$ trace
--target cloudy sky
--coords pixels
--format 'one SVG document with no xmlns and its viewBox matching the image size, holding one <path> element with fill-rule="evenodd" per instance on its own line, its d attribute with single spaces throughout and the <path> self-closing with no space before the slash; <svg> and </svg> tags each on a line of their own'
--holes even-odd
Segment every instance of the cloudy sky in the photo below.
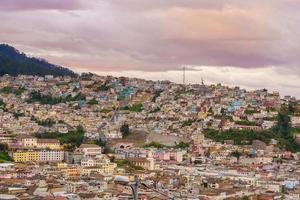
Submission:
<svg viewBox="0 0 300 200">
<path fill-rule="evenodd" d="M 8 43 L 30 55 L 46 58 L 51 62 L 69 67 L 77 72 L 90 71 L 103 75 L 107 74 L 154 79 L 167 79 L 177 82 L 182 82 L 182 65 L 188 65 L 187 81 L 193 83 L 199 83 L 202 76 L 206 83 L 221 83 L 229 85 L 239 85 L 248 89 L 265 88 L 272 90 L 278 90 L 283 94 L 289 94 L 300 97 L 300 4 L 300 0 L 253 0 L 249 1 L 239 0 L 0 0 L 0 43 Z"/>
</svg>

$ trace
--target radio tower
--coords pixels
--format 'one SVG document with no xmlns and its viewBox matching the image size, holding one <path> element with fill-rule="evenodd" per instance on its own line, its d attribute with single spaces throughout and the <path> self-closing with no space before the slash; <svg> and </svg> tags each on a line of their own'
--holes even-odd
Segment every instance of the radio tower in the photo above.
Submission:
<svg viewBox="0 0 300 200">
<path fill-rule="evenodd" d="M 183 65 L 183 84 L 185 84 L 185 73 L 186 67 L 187 66 Z"/>
</svg>

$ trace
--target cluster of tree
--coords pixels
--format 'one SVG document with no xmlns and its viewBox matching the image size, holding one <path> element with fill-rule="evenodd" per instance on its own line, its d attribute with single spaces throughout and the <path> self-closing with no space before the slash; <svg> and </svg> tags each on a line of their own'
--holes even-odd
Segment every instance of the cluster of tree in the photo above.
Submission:
<svg viewBox="0 0 300 200">
<path fill-rule="evenodd" d="M 110 148 L 111 147 L 107 145 L 107 142 L 100 139 L 98 140 L 90 140 L 89 139 L 88 144 L 95 144 L 103 148 L 103 152 L 101 153 L 106 154 L 114 153 L 114 151 Z"/>
<path fill-rule="evenodd" d="M 181 142 L 177 144 L 173 147 L 176 149 L 185 149 L 189 147 L 189 143 L 183 142 Z"/>
<path fill-rule="evenodd" d="M 109 86 L 106 85 L 108 84 L 104 84 L 100 85 L 99 87 L 97 87 L 95 91 L 97 92 L 104 91 L 108 91 L 109 90 Z"/>
<path fill-rule="evenodd" d="M 298 103 L 290 103 L 288 106 L 288 110 L 290 114 L 296 116 L 300 116 L 300 104 Z"/>
<path fill-rule="evenodd" d="M 64 103 L 74 101 L 78 101 L 82 100 L 85 101 L 86 97 L 82 93 L 78 93 L 77 95 L 73 97 L 70 95 L 69 95 L 65 97 L 53 97 L 50 95 L 44 95 L 37 91 L 34 91 L 30 93 L 30 96 L 28 100 L 27 101 L 28 103 L 39 102 L 42 104 L 46 104 L 53 105 L 61 103 Z"/>
<path fill-rule="evenodd" d="M 128 106 L 128 105 L 121 108 L 121 110 L 127 110 L 133 112 L 141 112 L 143 109 L 143 105 L 140 103 L 136 103 L 138 104 L 134 104 L 130 106 Z"/>
<path fill-rule="evenodd" d="M 83 80 L 88 81 L 92 80 L 92 78 L 94 75 L 94 74 L 89 72 L 87 73 L 83 72 L 85 73 L 82 73 L 80 77 L 82 81 Z"/>
<path fill-rule="evenodd" d="M 268 121 L 277 121 L 277 117 L 275 116 L 273 117 L 264 117 L 263 120 Z"/>
<path fill-rule="evenodd" d="M 26 116 L 25 115 L 25 114 L 18 111 L 14 111 L 16 112 L 10 112 L 12 113 L 14 117 L 18 119 L 20 117 Z"/>
<path fill-rule="evenodd" d="M 231 156 L 236 157 L 238 161 L 239 161 L 239 160 L 242 155 L 242 153 L 238 151 L 235 151 L 231 153 Z"/>
<path fill-rule="evenodd" d="M 6 105 L 2 99 L 0 99 L 0 109 L 2 109 L 6 107 Z"/>
<path fill-rule="evenodd" d="M 144 149 L 145 148 L 153 147 L 158 149 L 167 148 L 183 149 L 185 149 L 189 147 L 189 143 L 181 142 L 177 144 L 174 146 L 167 146 L 155 141 L 152 141 L 151 143 L 144 145 Z"/>
<path fill-rule="evenodd" d="M 166 146 L 160 143 L 153 141 L 150 143 L 145 145 L 144 148 L 154 147 L 155 148 L 160 149 L 166 147 Z"/>
<path fill-rule="evenodd" d="M 48 118 L 45 120 L 38 120 L 34 118 L 31 119 L 33 120 L 41 126 L 50 127 L 51 127 L 55 124 L 57 123 L 53 120 Z"/>
<path fill-rule="evenodd" d="M 246 109 L 244 113 L 247 114 L 251 115 L 256 113 L 260 113 L 261 112 L 255 109 Z"/>
<path fill-rule="evenodd" d="M 154 92 L 154 96 L 152 98 L 152 102 L 156 102 L 156 99 L 160 96 L 163 91 L 164 90 L 155 90 Z"/>
<path fill-rule="evenodd" d="M 76 76 L 76 74 L 72 71 L 66 68 L 48 63 L 46 60 L 36 58 L 32 58 L 28 57 L 23 53 L 21 53 L 13 47 L 10 46 L 5 44 L 0 44 L 0 75 L 3 75 L 8 74 L 12 76 L 25 75 L 34 75 L 43 76 L 47 75 L 60 76 Z"/>
<path fill-rule="evenodd" d="M 72 150 L 76 147 L 80 146 L 83 142 L 84 138 L 84 129 L 80 126 L 75 129 L 67 131 L 69 132 L 67 133 L 49 132 L 41 133 L 37 133 L 34 135 L 38 138 L 53 139 L 58 139 L 62 145 L 63 144 L 66 148 L 68 150 Z"/>
<path fill-rule="evenodd" d="M 11 161 L 11 157 L 9 156 L 7 151 L 8 149 L 7 145 L 5 144 L 1 144 L 0 142 L 0 163 L 2 163 L 6 161 Z"/>
<path fill-rule="evenodd" d="M 296 132 L 300 132 L 300 130 L 291 127 L 291 122 L 290 115 L 293 114 L 293 113 L 295 109 L 293 104 L 289 104 L 287 105 L 283 105 L 280 110 L 277 117 L 277 124 L 273 129 L 273 131 L 277 134 L 278 138 L 279 146 L 284 149 L 294 152 L 299 152 L 300 150 L 300 144 L 295 141 L 294 138 L 294 133 Z"/>
<path fill-rule="evenodd" d="M 14 114 L 12 115 L 16 118 L 19 118 L 21 116 L 25 116 L 25 114 L 18 111 L 14 111 L 10 110 L 6 107 L 6 105 L 2 99 L 0 99 L 0 109 L 6 112 L 8 112 L 12 114 Z"/>
<path fill-rule="evenodd" d="M 9 86 L 5 86 L 7 87 L 4 87 L 0 89 L 0 93 L 11 94 L 9 93 L 14 94 L 18 96 L 19 96 L 24 92 L 27 90 L 23 87 L 20 87 L 16 89 L 13 88 Z"/>
<path fill-rule="evenodd" d="M 9 86 L 5 86 L 7 87 L 4 87 L 0 89 L 0 93 L 9 94 L 9 93 L 13 93 L 13 88 Z"/>
<path fill-rule="evenodd" d="M 273 137 L 272 131 L 267 130 L 258 132 L 251 130 L 245 130 L 233 129 L 222 131 L 220 131 L 212 129 L 205 129 L 204 132 L 205 137 L 209 138 L 217 142 L 223 142 L 226 140 L 233 140 L 235 145 L 251 145 L 253 140 L 259 140 L 264 142 L 268 144 L 274 136 Z"/>
<path fill-rule="evenodd" d="M 132 112 L 141 112 L 143 109 L 143 105 L 140 103 L 136 104 L 133 104 L 133 105 L 129 107 L 129 110 Z"/>
<path fill-rule="evenodd" d="M 126 159 L 122 160 L 118 160 L 112 159 L 111 161 L 117 164 L 118 168 L 119 167 L 125 168 L 128 172 L 133 172 L 137 170 L 144 170 L 144 168 L 140 166 L 137 166 L 132 164 Z"/>
<path fill-rule="evenodd" d="M 95 144 L 102 147 L 105 147 L 107 143 L 105 143 L 107 142 L 100 139 L 98 140 L 90 140 L 86 143 L 91 144 Z"/>
<path fill-rule="evenodd" d="M 206 137 L 218 142 L 224 142 L 224 140 L 233 140 L 235 145 L 247 145 L 252 144 L 252 140 L 259 140 L 264 142 L 268 145 L 272 139 L 276 139 L 278 142 L 278 147 L 282 149 L 288 150 L 292 152 L 300 152 L 300 145 L 294 139 L 294 132 L 300 132 L 300 130 L 291 127 L 290 115 L 293 109 L 290 105 L 283 105 L 280 110 L 277 117 L 277 125 L 269 130 L 258 131 L 248 130 L 240 130 L 232 129 L 224 131 L 220 131 L 211 129 L 205 129 L 204 133 Z"/>
<path fill-rule="evenodd" d="M 95 98 L 92 99 L 87 102 L 88 105 L 95 105 L 99 103 Z"/>
<path fill-rule="evenodd" d="M 127 123 L 125 123 L 121 126 L 120 131 L 122 133 L 122 137 L 124 138 L 130 135 L 130 131 L 129 126 Z"/>
<path fill-rule="evenodd" d="M 189 119 L 185 121 L 183 121 L 181 126 L 182 128 L 186 126 L 191 126 L 194 122 L 198 121 L 195 119 Z"/>
<path fill-rule="evenodd" d="M 246 120 L 241 120 L 243 121 L 236 121 L 235 124 L 240 125 L 251 126 L 255 126 L 259 125 L 255 122 L 250 121 Z"/>
</svg>

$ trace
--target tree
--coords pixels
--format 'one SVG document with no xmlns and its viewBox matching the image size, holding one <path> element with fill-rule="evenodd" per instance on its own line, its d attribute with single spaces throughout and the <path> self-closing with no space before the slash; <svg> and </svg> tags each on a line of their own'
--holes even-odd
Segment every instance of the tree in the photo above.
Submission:
<svg viewBox="0 0 300 200">
<path fill-rule="evenodd" d="M 180 143 L 175 145 L 174 148 L 179 149 L 185 149 L 189 147 L 189 143 L 181 142 Z"/>
<path fill-rule="evenodd" d="M 287 109 L 290 114 L 294 113 L 296 111 L 295 107 L 295 103 L 289 103 Z"/>
<path fill-rule="evenodd" d="M 6 74 L 8 74 L 12 76 L 23 75 L 34 75 L 43 76 L 47 75 L 62 76 L 73 76 L 73 77 L 77 76 L 74 72 L 66 68 L 48 63 L 48 62 L 43 59 L 38 58 L 28 57 L 23 53 L 19 52 L 18 50 L 11 46 L 4 44 L 0 44 L 0 76 Z"/>
<path fill-rule="evenodd" d="M 105 84 L 101 85 L 96 89 L 97 92 L 102 91 L 108 91 L 109 89 L 109 87 Z"/>
<path fill-rule="evenodd" d="M 114 152 L 109 146 L 105 146 L 103 150 L 103 154 L 107 154 L 114 153 Z"/>
<path fill-rule="evenodd" d="M 5 104 L 1 98 L 0 100 L 0 108 L 5 108 L 6 105 Z"/>
<path fill-rule="evenodd" d="M 41 94 L 41 93 L 37 91 L 32 91 L 34 92 L 31 92 L 28 100 L 26 101 L 29 103 L 38 102 L 42 104 L 46 104 L 53 105 L 61 103 L 64 103 L 74 101 L 85 101 L 86 98 L 85 95 L 79 92 L 76 96 L 72 97 L 73 96 L 69 95 L 65 97 L 52 97 L 51 95 L 47 95 Z"/>
<path fill-rule="evenodd" d="M 282 106 L 282 107 L 278 114 L 277 121 L 277 125 L 275 129 L 277 132 L 278 133 L 284 137 L 284 138 L 288 138 L 289 137 L 289 133 L 291 126 L 291 122 L 288 109 L 287 110 L 286 106 Z"/>
<path fill-rule="evenodd" d="M 55 138 L 59 140 L 61 144 L 64 144 L 67 149 L 70 150 L 74 150 L 75 147 L 79 147 L 83 142 L 84 138 L 84 130 L 82 126 L 79 126 L 75 129 L 69 130 L 68 133 L 64 133 L 53 132 L 37 133 L 34 135 L 38 138 L 52 139 Z"/>
<path fill-rule="evenodd" d="M 49 118 L 45 119 L 47 120 L 35 120 L 40 126 L 51 127 L 56 123 L 55 121 Z"/>
<path fill-rule="evenodd" d="M 7 151 L 8 149 L 8 148 L 7 144 L 4 144 L 0 143 L 0 152 Z"/>
<path fill-rule="evenodd" d="M 95 97 L 86 103 L 89 105 L 94 105 L 98 104 L 98 102 Z"/>
<path fill-rule="evenodd" d="M 11 161 L 11 159 L 9 155 L 8 154 L 7 149 L 8 151 L 8 146 L 5 144 L 0 144 L 0 163 L 2 163 L 6 161 Z"/>
<path fill-rule="evenodd" d="M 128 136 L 130 134 L 129 125 L 126 123 L 125 123 L 121 126 L 120 131 L 122 133 L 122 137 L 124 138 Z"/>
<path fill-rule="evenodd" d="M 152 141 L 152 142 L 144 146 L 145 148 L 149 147 L 153 147 L 159 149 L 163 148 L 166 146 L 158 142 Z"/>
<path fill-rule="evenodd" d="M 133 105 L 129 107 L 129 110 L 132 112 L 141 112 L 143 109 L 143 105 L 140 103 L 136 104 L 133 104 Z"/>
<path fill-rule="evenodd" d="M 237 158 L 237 162 L 239 162 L 239 160 L 242 154 L 238 151 L 235 151 L 231 153 L 231 157 L 232 156 Z"/>
</svg>

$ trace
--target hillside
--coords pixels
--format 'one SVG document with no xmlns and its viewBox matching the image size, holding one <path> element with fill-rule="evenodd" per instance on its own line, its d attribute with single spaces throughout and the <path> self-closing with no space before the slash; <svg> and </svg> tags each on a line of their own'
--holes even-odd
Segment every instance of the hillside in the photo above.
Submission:
<svg viewBox="0 0 300 200">
<path fill-rule="evenodd" d="M 46 60 L 38 58 L 29 57 L 19 51 L 13 47 L 6 44 L 0 44 L 0 76 L 6 74 L 8 74 L 12 76 L 23 75 L 34 75 L 43 76 L 47 75 L 60 76 L 75 76 L 76 74 L 72 71 L 66 68 L 49 63 Z"/>
</svg>

